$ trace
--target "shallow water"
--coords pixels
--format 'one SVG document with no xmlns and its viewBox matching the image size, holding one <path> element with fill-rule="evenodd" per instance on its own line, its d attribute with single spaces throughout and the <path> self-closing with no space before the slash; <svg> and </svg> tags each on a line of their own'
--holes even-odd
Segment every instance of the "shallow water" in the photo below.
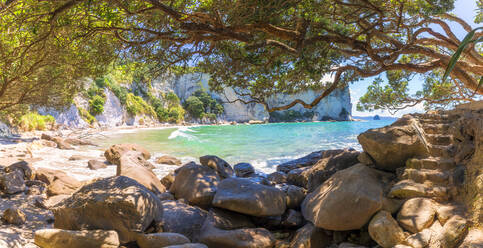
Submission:
<svg viewBox="0 0 483 248">
<path fill-rule="evenodd" d="M 94 141 L 105 147 L 115 144 L 124 143 L 138 143 L 154 153 L 154 157 L 166 154 L 178 157 L 184 162 L 194 160 L 203 155 L 217 155 L 232 164 L 243 162 L 251 162 L 258 171 L 266 173 L 273 172 L 278 164 L 307 154 L 319 150 L 352 147 L 358 150 L 362 150 L 357 141 L 357 135 L 369 129 L 385 126 L 392 123 L 395 119 L 385 119 L 376 121 L 372 120 L 349 122 L 323 122 L 301 123 L 276 123 L 256 125 L 242 125 L 206 126 L 157 129 L 142 129 L 123 132 L 114 132 Z M 157 167 L 163 171 L 166 169 Z"/>
</svg>

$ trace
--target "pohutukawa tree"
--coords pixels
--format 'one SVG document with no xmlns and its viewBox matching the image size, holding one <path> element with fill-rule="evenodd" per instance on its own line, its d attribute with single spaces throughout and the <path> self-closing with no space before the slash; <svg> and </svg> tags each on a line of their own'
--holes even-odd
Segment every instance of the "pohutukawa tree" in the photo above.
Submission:
<svg viewBox="0 0 483 248">
<path fill-rule="evenodd" d="M 107 65 L 114 57 L 114 49 L 108 39 L 112 37 L 99 34 L 95 36 L 88 36 L 84 30 L 75 27 L 74 23 L 82 24 L 87 18 L 75 9 L 71 9 L 74 5 L 67 3 L 52 1 L 25 0 L 21 1 L 0 1 L 0 118 L 6 113 L 11 113 L 20 108 L 33 105 L 55 107 L 61 107 L 71 103 L 72 97 L 82 86 L 80 79 L 102 73 Z"/>
<path fill-rule="evenodd" d="M 165 68 L 175 65 L 196 65 L 201 71 L 211 74 L 210 86 L 221 93 L 226 86 L 233 87 L 240 97 L 236 101 L 263 103 L 269 111 L 285 110 L 299 103 L 308 109 L 313 107 L 334 90 L 367 77 L 386 75 L 389 85 L 381 85 L 382 79 L 377 78 L 361 101 L 360 108 L 369 110 L 380 108 L 396 109 L 421 102 L 432 104 L 443 104 L 459 101 L 470 101 L 481 96 L 483 88 L 478 88 L 478 80 L 483 74 L 482 48 L 474 45 L 467 47 L 451 73 L 451 79 L 443 83 L 440 79 L 453 53 L 461 42 L 449 26 L 450 21 L 469 32 L 472 28 L 465 21 L 448 13 L 453 9 L 454 0 L 333 0 L 237 1 L 215 0 L 206 1 L 174 0 L 113 0 L 109 1 L 71 0 L 50 4 L 52 17 L 59 13 L 79 17 L 82 21 L 69 23 L 73 28 L 88 38 L 98 35 L 110 35 L 122 43 L 124 47 L 112 46 L 132 59 L 159 63 L 158 68 Z M 268 106 L 264 100 L 275 93 L 294 93 L 309 88 L 323 89 L 321 95 L 308 103 L 298 99 L 284 106 Z M 424 90 L 414 95 L 409 94 L 408 80 L 419 75 L 424 81 Z M 333 80 L 323 80 L 324 75 L 331 73 Z M 475 38 L 483 36 L 483 32 L 477 32 Z"/>
</svg>

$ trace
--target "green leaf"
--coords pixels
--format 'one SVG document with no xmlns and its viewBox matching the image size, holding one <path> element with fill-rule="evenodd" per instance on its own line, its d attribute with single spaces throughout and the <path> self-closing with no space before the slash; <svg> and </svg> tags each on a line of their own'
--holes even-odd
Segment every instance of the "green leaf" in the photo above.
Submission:
<svg viewBox="0 0 483 248">
<path fill-rule="evenodd" d="M 461 55 L 461 54 L 466 47 L 472 40 L 471 40 L 473 37 L 477 29 L 475 29 L 473 30 L 467 34 L 454 54 L 453 55 L 449 62 L 444 74 L 443 78 L 443 82 L 445 82 L 450 73 L 453 69 L 457 61 Z"/>
</svg>

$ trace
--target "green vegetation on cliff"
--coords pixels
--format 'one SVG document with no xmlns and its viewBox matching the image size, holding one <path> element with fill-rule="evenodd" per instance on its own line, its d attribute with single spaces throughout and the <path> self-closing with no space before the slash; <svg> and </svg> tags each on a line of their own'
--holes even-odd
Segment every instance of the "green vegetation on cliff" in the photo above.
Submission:
<svg viewBox="0 0 483 248">
<path fill-rule="evenodd" d="M 79 106 L 77 106 L 77 108 L 79 112 L 79 114 L 83 120 L 87 122 L 87 123 L 91 125 L 95 122 L 96 122 L 96 118 L 92 115 L 85 109 Z"/>
<path fill-rule="evenodd" d="M 134 95 L 133 93 L 128 93 L 126 96 L 126 108 L 127 112 L 133 115 L 142 114 L 149 115 L 154 117 L 157 115 L 156 114 L 152 106 L 147 103 L 146 102 L 142 97 Z"/>
<path fill-rule="evenodd" d="M 188 97 L 184 103 L 184 107 L 189 114 L 193 117 L 197 119 L 201 119 L 205 118 L 211 120 L 216 120 L 216 116 L 223 114 L 224 110 L 223 105 L 215 99 L 214 99 L 204 90 L 201 89 L 194 92 L 192 96 Z"/>
</svg>

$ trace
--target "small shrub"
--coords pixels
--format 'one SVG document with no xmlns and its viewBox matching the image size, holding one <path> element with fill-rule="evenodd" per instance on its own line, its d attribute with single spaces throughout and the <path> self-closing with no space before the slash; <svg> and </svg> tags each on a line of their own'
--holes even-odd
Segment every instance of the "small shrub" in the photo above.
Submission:
<svg viewBox="0 0 483 248">
<path fill-rule="evenodd" d="M 102 114 L 104 110 L 105 98 L 101 97 L 103 96 L 95 95 L 89 101 L 89 112 L 93 115 L 95 116 L 96 115 Z"/>
<path fill-rule="evenodd" d="M 85 109 L 81 107 L 77 107 L 79 112 L 79 114 L 83 120 L 92 125 L 95 121 L 97 121 L 95 117 L 92 115 Z"/>
<path fill-rule="evenodd" d="M 53 127 L 55 123 L 55 119 L 53 116 L 49 115 L 41 115 L 35 112 L 29 112 L 29 113 L 22 115 L 19 120 L 18 125 L 20 129 L 24 131 L 43 130 Z"/>
</svg>

